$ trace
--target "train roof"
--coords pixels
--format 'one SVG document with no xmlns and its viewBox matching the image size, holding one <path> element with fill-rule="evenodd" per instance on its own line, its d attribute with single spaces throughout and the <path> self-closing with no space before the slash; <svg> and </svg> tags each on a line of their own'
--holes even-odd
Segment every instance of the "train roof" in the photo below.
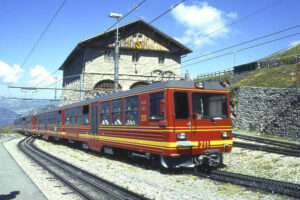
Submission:
<svg viewBox="0 0 300 200">
<path fill-rule="evenodd" d="M 117 93 L 108 94 L 103 96 L 96 97 L 96 98 L 78 102 L 71 104 L 53 108 L 39 113 L 38 114 L 46 112 L 49 112 L 59 110 L 63 108 L 75 107 L 75 106 L 87 104 L 92 102 L 121 97 L 124 96 L 136 94 L 143 92 L 161 89 L 164 88 L 187 88 L 194 89 L 195 87 L 195 82 L 191 81 L 174 80 L 170 80 L 170 81 L 161 82 L 157 82 L 144 86 L 132 89 L 125 91 L 121 91 Z M 225 90 L 225 88 L 218 82 L 203 82 L 203 89 L 206 90 Z"/>
</svg>

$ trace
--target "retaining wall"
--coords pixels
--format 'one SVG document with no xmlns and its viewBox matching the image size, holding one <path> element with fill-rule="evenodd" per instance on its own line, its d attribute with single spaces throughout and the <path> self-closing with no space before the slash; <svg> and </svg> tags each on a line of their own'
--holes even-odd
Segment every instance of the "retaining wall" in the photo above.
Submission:
<svg viewBox="0 0 300 200">
<path fill-rule="evenodd" d="M 237 103 L 233 109 L 233 126 L 237 128 L 262 132 L 270 133 L 280 136 L 300 139 L 300 90 L 294 88 L 278 89 L 247 87 L 241 87 L 234 91 L 233 96 L 237 97 Z"/>
</svg>

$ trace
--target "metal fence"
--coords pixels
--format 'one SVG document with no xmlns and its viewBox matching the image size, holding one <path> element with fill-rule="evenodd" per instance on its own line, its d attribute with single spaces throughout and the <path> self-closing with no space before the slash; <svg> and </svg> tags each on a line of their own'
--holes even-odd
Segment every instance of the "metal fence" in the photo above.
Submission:
<svg viewBox="0 0 300 200">
<path fill-rule="evenodd" d="M 291 55 L 293 56 L 288 56 L 280 58 L 264 60 L 260 60 L 256 61 L 256 66 L 255 68 L 250 70 L 245 70 L 248 71 L 252 71 L 258 68 L 274 67 L 278 67 L 284 65 L 292 64 L 296 64 L 296 57 L 298 56 Z M 208 73 L 197 75 L 197 79 L 215 77 L 227 74 L 234 74 L 234 69 L 243 66 L 247 66 L 247 64 L 242 64 L 244 65 L 235 66 L 235 67 L 220 71 Z M 252 62 L 248 64 L 252 64 L 255 62 Z"/>
<path fill-rule="evenodd" d="M 209 73 L 197 75 L 197 79 L 206 78 L 219 76 L 227 74 L 232 74 L 233 72 L 233 68 L 229 68 L 231 69 L 228 69 L 220 71 Z"/>
</svg>

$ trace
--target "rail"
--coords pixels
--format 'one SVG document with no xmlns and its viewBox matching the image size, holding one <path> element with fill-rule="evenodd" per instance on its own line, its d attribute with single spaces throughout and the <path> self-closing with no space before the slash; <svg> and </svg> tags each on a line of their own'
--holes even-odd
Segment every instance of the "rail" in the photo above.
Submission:
<svg viewBox="0 0 300 200">
<path fill-rule="evenodd" d="M 274 145 L 276 146 L 289 148 L 294 149 L 300 151 L 300 144 L 298 143 L 284 141 L 268 138 L 264 138 L 256 136 L 252 136 L 246 135 L 245 134 L 233 133 L 233 137 L 234 137 L 242 139 L 246 139 L 246 140 L 258 142 L 266 144 Z"/>
<path fill-rule="evenodd" d="M 19 142 L 18 146 L 23 152 L 52 174 L 71 188 L 84 198 L 87 199 L 148 199 L 143 196 L 132 192 L 124 188 L 123 188 L 83 170 L 76 167 L 45 152 L 39 149 L 33 145 L 33 138 L 28 138 Z"/>
<path fill-rule="evenodd" d="M 267 152 L 280 154 L 288 156 L 300 157 L 300 151 L 294 149 L 282 147 L 275 146 L 271 146 L 256 144 L 242 142 L 234 141 L 233 144 L 233 146 L 243 148 L 255 150 L 263 151 Z"/>
<path fill-rule="evenodd" d="M 252 176 L 234 173 L 217 170 L 213 170 L 208 174 L 203 173 L 199 172 L 196 172 L 195 176 L 196 175 L 203 177 L 208 177 L 213 180 L 239 185 L 258 190 L 284 195 L 296 198 L 300 198 L 300 184 L 297 184 L 269 179 L 268 179 Z"/>
</svg>

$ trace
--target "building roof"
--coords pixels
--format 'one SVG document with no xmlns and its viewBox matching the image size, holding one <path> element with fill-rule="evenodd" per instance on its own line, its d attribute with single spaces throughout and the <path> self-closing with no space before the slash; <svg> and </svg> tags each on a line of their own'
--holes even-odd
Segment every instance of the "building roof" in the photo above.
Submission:
<svg viewBox="0 0 300 200">
<path fill-rule="evenodd" d="M 162 32 L 153 26 L 144 21 L 144 20 L 139 19 L 118 27 L 120 31 L 122 31 L 121 30 L 130 26 L 136 25 L 141 26 L 143 25 L 151 29 L 154 33 L 159 35 L 170 42 L 170 44 L 175 44 L 173 45 L 177 46 L 176 51 L 178 54 L 183 55 L 187 54 L 192 52 L 193 51 L 178 41 Z M 63 70 L 65 65 L 71 60 L 82 47 L 87 46 L 93 42 L 94 41 L 102 37 L 104 37 L 108 35 L 115 34 L 116 28 L 114 28 L 102 33 L 86 39 L 81 41 L 77 45 L 65 60 L 61 66 L 60 66 L 59 70 Z"/>
<path fill-rule="evenodd" d="M 81 105 L 85 105 L 89 103 L 94 102 L 106 100 L 125 96 L 137 94 L 143 92 L 151 91 L 169 87 L 174 88 L 186 88 L 195 89 L 195 82 L 191 81 L 173 80 L 169 80 L 171 81 L 159 82 L 158 82 L 144 86 L 132 89 L 131 90 L 121 91 L 117 93 L 108 94 L 103 96 L 96 97 L 96 98 L 83 101 L 79 102 L 50 109 L 51 110 L 41 112 L 41 113 L 55 111 L 60 109 L 73 107 Z M 203 82 L 204 90 L 224 90 L 225 92 L 225 88 L 218 82 Z M 198 90 L 201 91 L 201 89 Z"/>
</svg>

